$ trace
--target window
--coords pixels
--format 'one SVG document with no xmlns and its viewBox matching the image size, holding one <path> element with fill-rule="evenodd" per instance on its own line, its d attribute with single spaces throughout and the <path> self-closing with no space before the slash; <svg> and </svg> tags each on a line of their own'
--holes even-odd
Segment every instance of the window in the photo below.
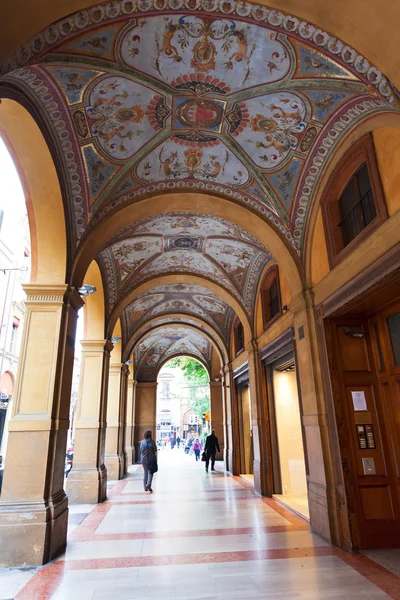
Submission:
<svg viewBox="0 0 400 600">
<path fill-rule="evenodd" d="M 10 340 L 10 348 L 9 350 L 11 354 L 15 354 L 17 349 L 17 342 L 18 334 L 19 320 L 15 316 L 12 328 Z"/>
<path fill-rule="evenodd" d="M 321 204 L 329 259 L 332 268 L 352 251 L 375 229 L 387 218 L 387 211 L 377 165 L 372 137 L 369 133 L 353 146 L 338 164 L 327 185 Z"/>
<path fill-rule="evenodd" d="M 239 319 L 237 319 L 234 325 L 234 337 L 235 353 L 236 355 L 240 353 L 240 352 L 244 350 L 244 329 L 242 324 Z"/>
<path fill-rule="evenodd" d="M 262 306 L 264 329 L 269 322 L 281 313 L 281 303 L 279 282 L 278 269 L 275 265 L 269 269 L 266 275 L 262 289 Z"/>
<path fill-rule="evenodd" d="M 359 169 L 354 173 L 342 194 L 339 201 L 341 214 L 341 221 L 339 225 L 342 230 L 343 241 L 345 246 L 353 240 L 376 216 L 376 212 L 367 164 L 363 163 Z"/>
</svg>

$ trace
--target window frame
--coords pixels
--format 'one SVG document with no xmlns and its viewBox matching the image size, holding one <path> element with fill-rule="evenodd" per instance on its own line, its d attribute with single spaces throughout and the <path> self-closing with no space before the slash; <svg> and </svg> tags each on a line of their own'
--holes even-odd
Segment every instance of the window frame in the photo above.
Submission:
<svg viewBox="0 0 400 600">
<path fill-rule="evenodd" d="M 261 289 L 261 303 L 262 315 L 263 329 L 265 330 L 277 319 L 282 315 L 282 305 L 280 285 L 279 274 L 279 270 L 277 264 L 270 267 L 265 275 Z M 270 289 L 276 280 L 278 304 L 278 311 L 272 318 L 267 308 L 270 304 Z"/>
<path fill-rule="evenodd" d="M 234 344 L 235 356 L 238 356 L 242 351 L 243 353 L 245 345 L 244 340 L 244 329 L 243 325 L 238 317 L 237 316 L 234 322 L 233 328 L 234 338 Z M 242 327 L 243 331 L 243 344 L 239 349 L 239 336 L 238 332 L 240 326 Z"/>
<path fill-rule="evenodd" d="M 330 177 L 321 200 L 321 207 L 329 262 L 331 270 L 351 253 L 388 218 L 387 208 L 375 153 L 372 134 L 369 133 L 359 140 L 341 159 Z M 339 225 L 342 220 L 340 201 L 341 196 L 349 182 L 364 163 L 367 167 L 376 213 L 375 218 L 357 235 L 345 246 L 343 235 Z"/>
</svg>

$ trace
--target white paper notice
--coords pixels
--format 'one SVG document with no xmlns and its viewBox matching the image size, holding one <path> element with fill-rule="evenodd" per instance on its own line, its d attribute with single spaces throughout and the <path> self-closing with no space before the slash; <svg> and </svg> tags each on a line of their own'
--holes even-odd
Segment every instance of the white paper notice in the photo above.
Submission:
<svg viewBox="0 0 400 600">
<path fill-rule="evenodd" d="M 367 405 L 364 391 L 351 391 L 354 408 L 354 411 L 367 411 Z"/>
</svg>

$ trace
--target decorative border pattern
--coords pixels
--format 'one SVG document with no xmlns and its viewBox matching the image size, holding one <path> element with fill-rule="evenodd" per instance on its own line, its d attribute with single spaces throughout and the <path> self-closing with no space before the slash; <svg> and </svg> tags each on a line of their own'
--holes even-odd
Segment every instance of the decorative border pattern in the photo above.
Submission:
<svg viewBox="0 0 400 600">
<path fill-rule="evenodd" d="M 54 23 L 36 35 L 19 49 L 16 54 L 1 66 L 2 73 L 21 67 L 52 49 L 57 45 L 83 30 L 87 30 L 101 24 L 118 21 L 134 14 L 143 13 L 175 12 L 185 10 L 211 13 L 216 12 L 223 16 L 234 15 L 258 24 L 263 24 L 306 41 L 315 48 L 323 48 L 332 56 L 348 68 L 352 68 L 357 75 L 362 76 L 377 89 L 379 93 L 391 103 L 395 103 L 393 87 L 386 77 L 362 55 L 353 48 L 325 31 L 308 22 L 284 12 L 242 0 L 112 0 L 75 13 Z"/>
<path fill-rule="evenodd" d="M 64 171 L 69 180 L 68 188 L 62 192 L 70 197 L 69 207 L 73 212 L 75 219 L 70 219 L 72 247 L 76 247 L 78 241 L 85 231 L 89 206 L 86 183 L 80 150 L 75 138 L 74 129 L 68 112 L 64 106 L 58 90 L 47 75 L 37 67 L 29 67 L 25 69 L 18 69 L 4 77 L 2 81 L 16 81 L 36 96 L 46 111 L 46 116 L 50 119 L 52 131 L 55 135 L 63 160 Z"/>
</svg>

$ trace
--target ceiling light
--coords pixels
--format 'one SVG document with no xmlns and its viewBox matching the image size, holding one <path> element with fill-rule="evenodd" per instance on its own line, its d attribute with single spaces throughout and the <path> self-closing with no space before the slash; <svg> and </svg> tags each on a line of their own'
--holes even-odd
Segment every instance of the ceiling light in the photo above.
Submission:
<svg viewBox="0 0 400 600">
<path fill-rule="evenodd" d="M 78 289 L 78 293 L 82 296 L 87 296 L 91 295 L 97 291 L 97 289 L 95 286 L 88 284 L 84 284 L 79 288 Z"/>
<path fill-rule="evenodd" d="M 114 344 L 116 344 L 122 340 L 121 336 L 115 336 L 111 338 L 111 342 Z"/>
</svg>

